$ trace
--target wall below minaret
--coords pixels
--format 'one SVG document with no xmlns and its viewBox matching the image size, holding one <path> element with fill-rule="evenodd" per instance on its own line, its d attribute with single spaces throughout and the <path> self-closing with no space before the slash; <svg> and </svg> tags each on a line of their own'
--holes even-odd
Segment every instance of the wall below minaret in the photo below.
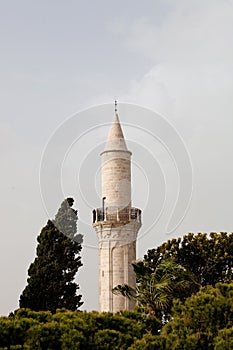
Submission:
<svg viewBox="0 0 233 350">
<path fill-rule="evenodd" d="M 133 288 L 137 287 L 136 286 L 136 280 L 134 271 L 131 263 L 136 260 L 136 240 L 130 244 L 124 245 L 120 247 L 113 248 L 112 252 L 113 274 L 113 288 L 120 284 L 126 284 Z M 113 312 L 115 312 L 126 309 L 129 310 L 133 310 L 135 306 L 135 302 L 124 297 L 113 294 Z M 119 266 L 120 261 L 121 265 Z"/>
<path fill-rule="evenodd" d="M 138 221 L 133 221 L 125 225 L 117 226 L 105 224 L 96 226 L 96 229 L 99 240 L 99 311 L 101 312 L 108 311 L 115 312 L 126 309 L 129 310 L 133 310 L 135 306 L 135 302 L 122 296 L 115 295 L 112 293 L 112 289 L 119 284 L 125 283 L 134 288 L 136 285 L 136 280 L 132 265 L 131 266 L 132 261 L 136 260 L 136 239 L 138 231 L 141 225 Z"/>
</svg>

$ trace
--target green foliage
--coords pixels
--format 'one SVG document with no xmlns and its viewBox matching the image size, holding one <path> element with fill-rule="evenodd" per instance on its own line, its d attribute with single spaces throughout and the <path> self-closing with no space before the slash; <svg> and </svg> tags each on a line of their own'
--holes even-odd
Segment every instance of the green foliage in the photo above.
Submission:
<svg viewBox="0 0 233 350">
<path fill-rule="evenodd" d="M 0 317 L 0 350 L 18 349 L 28 350 L 32 349 L 39 350 L 77 350 L 81 349 L 90 350 L 102 349 L 121 350 L 127 349 L 132 350 L 220 350 L 232 350 L 233 334 L 233 283 L 225 284 L 218 283 L 215 288 L 211 286 L 202 287 L 200 291 L 183 301 L 178 300 L 174 303 L 172 320 L 167 323 L 157 335 L 148 332 L 148 325 L 145 320 L 155 320 L 154 316 L 145 318 L 143 314 L 136 310 L 134 312 L 124 311 L 116 314 L 106 313 L 73 311 L 62 309 L 53 314 L 47 311 L 36 312 L 28 309 L 20 309 L 9 317 Z"/>
<path fill-rule="evenodd" d="M 181 238 L 170 240 L 159 247 L 149 251 L 142 261 L 136 261 L 133 265 L 137 281 L 136 291 L 126 285 L 117 286 L 113 292 L 138 300 L 139 309 L 148 315 L 147 320 L 150 320 L 150 326 L 146 328 L 151 334 L 145 334 L 131 345 L 130 349 L 188 349 L 220 349 L 223 343 L 229 344 L 227 348 L 231 349 L 232 315 L 233 310 L 232 289 L 233 259 L 233 234 L 222 233 L 200 234 L 189 234 Z M 202 285 L 206 287 L 198 293 Z M 153 318 L 156 324 L 152 327 Z M 164 320 L 167 325 L 163 328 Z M 161 321 L 160 328 L 157 322 Z M 162 333 L 157 332 L 162 329 Z"/>
<path fill-rule="evenodd" d="M 199 292 L 186 300 L 184 304 L 179 301 L 176 302 L 174 306 L 173 320 L 163 327 L 161 336 L 165 341 L 166 347 L 165 345 L 164 350 L 172 349 L 176 350 L 180 349 L 189 350 L 196 349 L 200 350 L 204 349 L 215 350 L 220 349 L 220 345 L 226 340 L 230 343 L 230 335 L 232 334 L 233 312 L 233 283 L 229 284 L 217 284 L 216 289 L 210 286 L 202 288 Z"/>
<path fill-rule="evenodd" d="M 29 309 L 21 308 L 22 309 L 18 309 L 13 316 L 16 319 L 22 320 L 23 319 L 30 319 L 39 323 L 43 323 L 50 322 L 52 319 L 52 313 L 49 311 L 45 311 L 37 312 Z"/>
<path fill-rule="evenodd" d="M 144 257 L 144 264 L 149 271 L 153 272 L 161 262 L 163 259 L 172 258 L 179 264 L 185 267 L 189 271 L 193 273 L 195 277 L 195 281 L 201 286 L 210 285 L 215 286 L 216 283 L 221 282 L 228 282 L 232 280 L 233 274 L 233 233 L 229 234 L 222 232 L 218 234 L 212 232 L 209 236 L 205 233 L 200 233 L 196 235 L 190 233 L 182 238 L 169 240 L 165 243 L 154 249 L 148 250 L 147 254 Z"/>
<path fill-rule="evenodd" d="M 50 312 L 37 312 L 26 309 L 19 309 L 13 316 L 0 318 L 0 348 L 13 349 L 57 350 L 88 349 L 86 350 L 105 349 L 126 349 L 133 344 L 135 339 L 140 339 L 146 331 L 141 314 L 137 312 L 132 312 L 126 311 L 119 314 L 91 312 L 70 311 L 62 309 L 53 314 Z"/>
<path fill-rule="evenodd" d="M 67 332 L 62 334 L 61 339 L 61 350 L 71 350 L 84 349 L 88 349 L 88 344 L 86 339 L 83 333 L 82 332 L 75 329 L 68 329 Z"/>
<path fill-rule="evenodd" d="M 155 350 L 155 349 L 159 350 L 163 350 L 165 345 L 165 341 L 162 337 L 149 334 L 145 334 L 142 338 L 135 341 L 129 348 L 129 350 Z"/>
<path fill-rule="evenodd" d="M 149 313 L 153 313 L 159 319 L 166 321 L 170 319 L 171 309 L 174 300 L 177 298 L 183 301 L 188 297 L 199 290 L 201 286 L 210 285 L 214 286 L 219 282 L 227 282 L 231 281 L 233 273 L 233 234 L 222 233 L 211 233 L 208 237 L 206 233 L 195 235 L 191 233 L 181 238 L 169 240 L 157 248 L 149 250 L 143 260 L 133 263 L 134 270 L 136 274 L 137 284 L 137 288 L 134 292 L 129 286 L 124 285 L 114 288 L 114 293 L 118 293 L 127 297 L 136 299 L 140 307 L 145 310 L 148 309 Z"/>
<path fill-rule="evenodd" d="M 80 266 L 82 266 L 80 254 L 81 248 L 81 235 L 76 235 L 77 225 L 77 211 L 72 208 L 73 202 L 73 198 L 68 198 L 62 203 L 54 221 L 49 220 L 47 224 L 42 230 L 38 237 L 37 256 L 34 261 L 30 266 L 28 272 L 28 284 L 20 297 L 20 308 L 29 308 L 36 311 L 49 310 L 54 313 L 56 309 L 64 307 L 68 309 L 73 310 L 82 305 L 81 299 L 81 295 L 76 295 L 76 292 L 79 287 L 73 280 Z"/>
<path fill-rule="evenodd" d="M 230 328 L 226 328 L 222 329 L 218 332 L 218 336 L 214 339 L 214 345 L 215 343 L 214 350 L 228 350 L 233 349 L 233 326 Z"/>
<path fill-rule="evenodd" d="M 17 317 L 12 319 L 12 318 L 3 317 L 1 318 L 0 319 L 0 346 L 9 348 L 9 347 L 22 345 L 24 342 L 24 334 L 32 327 L 38 322 L 30 318 L 21 317 L 20 321 Z"/>
<path fill-rule="evenodd" d="M 73 301 L 69 305 L 60 300 L 69 300 L 68 295 L 72 301 L 77 288 L 67 291 L 56 305 L 51 303 L 56 296 L 56 289 L 50 295 L 48 287 L 64 288 L 63 275 L 67 284 L 71 283 L 78 268 L 81 264 L 79 253 L 81 249 L 79 236 L 75 237 L 77 216 L 77 211 L 69 211 L 74 201 L 70 199 L 62 204 L 54 221 L 49 221 L 38 238 L 37 258 L 30 268 L 29 281 L 25 294 L 29 300 L 34 300 L 34 305 L 38 305 L 41 298 L 40 311 L 21 308 L 8 317 L 0 317 L 0 350 L 27 350 L 31 349 L 62 350 L 126 349 L 133 350 L 228 350 L 233 349 L 233 285 L 232 281 L 233 265 L 233 235 L 211 233 L 209 237 L 205 234 L 194 235 L 190 234 L 176 240 L 169 241 L 155 249 L 149 250 L 143 261 L 136 261 L 133 265 L 137 279 L 137 291 L 126 285 L 118 286 L 115 291 L 128 297 L 137 299 L 138 305 L 134 312 L 124 311 L 115 314 L 77 311 Z M 45 305 L 44 297 L 45 291 L 50 301 Z M 70 247 L 67 242 L 78 244 Z M 73 259 L 77 264 L 68 264 Z M 48 273 L 51 277 L 49 282 L 47 277 Z M 28 297 L 29 290 L 33 298 Z M 68 221 L 65 220 L 67 210 Z M 65 237 L 61 232 L 67 232 Z M 168 322 L 163 326 L 164 320 Z"/>
<path fill-rule="evenodd" d="M 117 349 L 115 350 L 122 349 L 120 350 L 128 349 L 129 345 L 133 342 L 133 340 L 131 336 L 112 329 L 113 330 L 107 329 L 103 329 L 105 330 L 100 330 L 95 334 L 94 341 L 96 349 L 103 350 L 108 350 Z"/>
<path fill-rule="evenodd" d="M 141 339 L 137 339 L 129 348 L 129 350 L 153 350 L 151 349 L 161 350 L 229 350 L 233 349 L 233 329 L 232 325 L 233 321 L 233 283 L 229 284 L 217 284 L 216 288 L 210 286 L 204 287 L 196 294 L 186 299 L 185 303 L 177 300 L 174 306 L 173 313 L 173 319 L 164 326 L 160 335 L 156 336 L 149 334 L 145 334 Z"/>
<path fill-rule="evenodd" d="M 47 350 L 60 349 L 61 347 L 61 343 L 60 339 L 62 331 L 61 329 L 62 327 L 58 322 L 52 321 L 53 322 L 49 322 L 35 325 L 29 329 L 28 333 L 27 334 L 27 339 L 25 343 L 25 344 L 29 349 L 40 350 Z"/>
</svg>

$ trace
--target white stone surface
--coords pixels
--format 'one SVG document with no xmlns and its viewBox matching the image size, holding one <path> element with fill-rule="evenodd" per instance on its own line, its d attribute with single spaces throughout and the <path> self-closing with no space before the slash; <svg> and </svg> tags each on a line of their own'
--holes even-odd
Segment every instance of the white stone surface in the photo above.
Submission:
<svg viewBox="0 0 233 350">
<path fill-rule="evenodd" d="M 104 151 L 101 153 L 102 163 L 101 171 L 102 175 L 102 197 L 105 197 L 103 210 L 104 214 L 101 220 L 96 220 L 93 225 L 97 233 L 99 245 L 99 312 L 108 311 L 115 312 L 126 309 L 131 311 L 134 307 L 136 302 L 113 294 L 112 289 L 119 284 L 127 284 L 134 288 L 136 284 L 135 276 L 131 262 L 136 259 L 136 244 L 137 234 L 141 226 L 141 223 L 138 217 L 131 219 L 131 152 L 128 151 L 117 114 L 116 113 L 109 133 Z"/>
</svg>

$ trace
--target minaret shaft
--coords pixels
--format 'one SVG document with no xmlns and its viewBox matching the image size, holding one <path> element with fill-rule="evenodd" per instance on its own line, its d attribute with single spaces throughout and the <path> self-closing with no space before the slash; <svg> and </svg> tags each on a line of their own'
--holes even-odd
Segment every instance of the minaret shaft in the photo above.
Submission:
<svg viewBox="0 0 233 350">
<path fill-rule="evenodd" d="M 130 152 L 124 152 L 120 151 L 118 152 L 107 151 L 102 154 L 102 198 L 105 197 L 106 199 L 106 208 L 112 208 L 112 210 L 120 210 L 124 208 L 131 208 L 131 169 Z"/>
<path fill-rule="evenodd" d="M 102 163 L 101 167 L 102 177 L 102 194 L 103 202 L 102 207 L 93 211 L 93 225 L 97 232 L 99 245 L 99 307 L 100 311 L 108 311 L 115 312 L 126 309 L 131 310 L 135 307 L 134 301 L 113 294 L 112 289 L 116 286 L 124 283 L 129 285 L 134 288 L 136 284 L 135 275 L 131 264 L 136 258 L 136 240 L 138 231 L 141 226 L 141 210 L 131 207 L 131 153 L 127 148 L 119 120 L 118 115 L 115 113 L 114 119 L 108 137 L 104 151 L 101 154 Z"/>
</svg>

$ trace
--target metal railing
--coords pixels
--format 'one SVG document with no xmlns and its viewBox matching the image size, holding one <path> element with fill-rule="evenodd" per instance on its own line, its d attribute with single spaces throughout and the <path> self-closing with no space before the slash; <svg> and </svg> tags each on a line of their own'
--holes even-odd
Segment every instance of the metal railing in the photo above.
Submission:
<svg viewBox="0 0 233 350">
<path fill-rule="evenodd" d="M 132 221 L 136 221 L 141 223 L 141 210 L 137 208 L 134 207 L 130 208 L 125 208 L 109 207 L 104 208 L 106 209 L 100 208 L 96 208 L 98 209 L 93 210 L 93 224 L 99 222 L 103 221 L 104 222 L 121 222 L 126 223 Z"/>
</svg>

